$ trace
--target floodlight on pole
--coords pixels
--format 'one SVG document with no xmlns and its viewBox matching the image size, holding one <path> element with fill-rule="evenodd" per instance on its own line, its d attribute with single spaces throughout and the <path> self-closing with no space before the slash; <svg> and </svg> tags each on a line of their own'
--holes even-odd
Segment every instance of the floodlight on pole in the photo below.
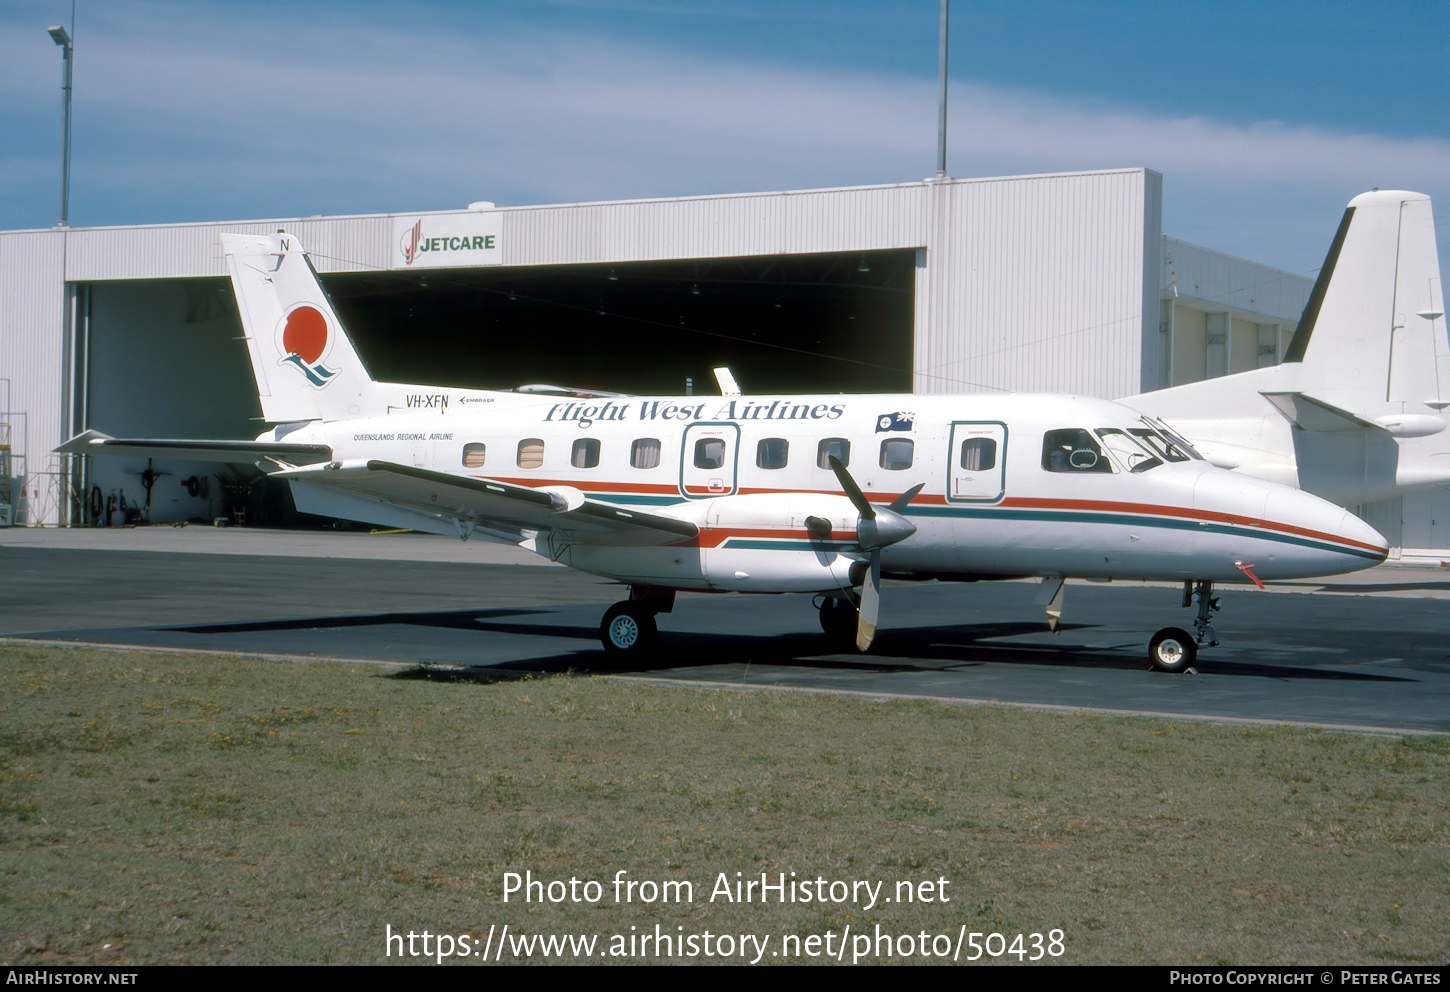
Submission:
<svg viewBox="0 0 1450 992">
<path fill-rule="evenodd" d="M 67 227 L 70 173 L 71 107 L 73 51 L 72 36 L 64 26 L 50 26 L 47 31 L 56 44 L 63 49 L 62 106 L 62 131 L 59 227 Z"/>
</svg>

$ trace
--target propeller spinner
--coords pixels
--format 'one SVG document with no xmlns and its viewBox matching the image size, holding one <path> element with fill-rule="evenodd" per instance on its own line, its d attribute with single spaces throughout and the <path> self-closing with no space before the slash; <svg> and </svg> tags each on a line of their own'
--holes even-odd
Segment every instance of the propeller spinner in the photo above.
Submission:
<svg viewBox="0 0 1450 992">
<path fill-rule="evenodd" d="M 844 492 L 859 512 L 858 545 L 869 554 L 869 568 L 863 578 L 856 641 L 857 650 L 866 651 L 874 639 L 879 613 L 879 593 L 882 549 L 912 536 L 918 530 L 901 512 L 924 487 L 924 483 L 918 484 L 900 495 L 887 506 L 879 506 L 869 502 L 842 462 L 832 454 L 828 460 Z"/>
</svg>

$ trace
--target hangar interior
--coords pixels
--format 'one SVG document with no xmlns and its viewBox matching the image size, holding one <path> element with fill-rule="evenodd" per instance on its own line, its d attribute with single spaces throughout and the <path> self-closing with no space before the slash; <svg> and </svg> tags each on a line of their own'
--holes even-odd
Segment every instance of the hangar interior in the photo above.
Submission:
<svg viewBox="0 0 1450 992">
<path fill-rule="evenodd" d="M 684 393 L 689 379 L 702 391 L 713 390 L 712 367 L 730 365 L 738 381 L 757 392 L 910 392 L 911 380 L 916 252 L 899 250 L 624 263 L 335 274 L 323 280 L 375 378 L 465 387 L 505 389 L 537 381 L 638 394 Z"/>
</svg>

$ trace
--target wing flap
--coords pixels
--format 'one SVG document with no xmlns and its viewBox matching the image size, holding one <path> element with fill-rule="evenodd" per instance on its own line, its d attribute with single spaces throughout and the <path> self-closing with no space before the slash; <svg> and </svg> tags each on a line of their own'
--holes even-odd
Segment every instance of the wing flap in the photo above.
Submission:
<svg viewBox="0 0 1450 992">
<path fill-rule="evenodd" d="M 650 545 L 673 543 L 698 537 L 698 528 L 691 522 L 662 514 L 637 511 L 586 498 L 581 502 L 565 494 L 488 479 L 456 475 L 374 459 L 297 468 L 275 473 L 280 477 L 403 508 L 456 524 L 462 535 L 475 526 L 502 532 L 537 531 L 561 532 L 564 539 L 579 543 Z"/>
</svg>

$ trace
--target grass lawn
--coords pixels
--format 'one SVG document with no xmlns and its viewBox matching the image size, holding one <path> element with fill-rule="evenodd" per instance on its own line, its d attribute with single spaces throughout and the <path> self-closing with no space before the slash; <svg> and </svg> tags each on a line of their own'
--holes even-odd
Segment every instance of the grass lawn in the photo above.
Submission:
<svg viewBox="0 0 1450 992">
<path fill-rule="evenodd" d="M 920 934 L 1064 932 L 1063 963 L 1444 963 L 1450 904 L 1450 738 L 1391 738 L 763 692 L 695 691 L 581 676 L 491 683 L 375 666 L 290 663 L 231 657 L 28 648 L 0 645 L 0 958 L 9 963 L 379 963 L 392 930 L 483 936 L 506 924 L 516 933 L 702 933 L 782 936 L 873 931 Z M 896 895 L 895 883 L 949 880 L 945 902 L 710 903 L 714 882 L 794 872 L 797 879 L 883 882 L 881 897 Z M 603 882 L 600 902 L 502 902 L 504 873 L 528 871 L 536 878 Z M 630 880 L 693 882 L 693 902 L 615 903 L 611 879 L 622 869 Z"/>
</svg>

